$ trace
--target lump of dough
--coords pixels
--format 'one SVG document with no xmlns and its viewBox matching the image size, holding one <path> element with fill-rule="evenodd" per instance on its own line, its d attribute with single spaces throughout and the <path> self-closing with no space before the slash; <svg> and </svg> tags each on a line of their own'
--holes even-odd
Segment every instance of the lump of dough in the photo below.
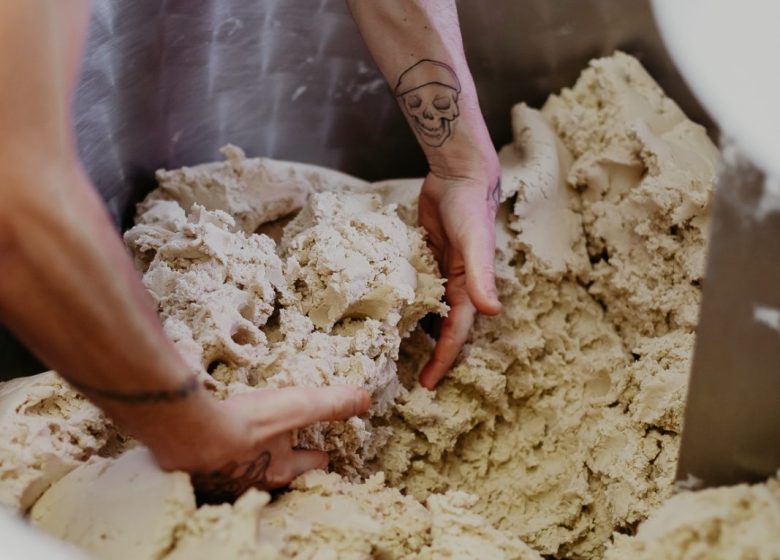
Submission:
<svg viewBox="0 0 780 560">
<path fill-rule="evenodd" d="M 419 559 L 435 560 L 442 558 L 457 560 L 469 560 L 474 558 L 491 559 L 542 560 L 542 556 L 516 537 L 497 530 L 490 525 L 484 518 L 470 511 L 477 501 L 475 496 L 457 491 L 451 491 L 444 494 L 433 494 L 426 501 L 426 506 L 432 515 L 431 544 L 422 550 Z"/>
<path fill-rule="evenodd" d="M 583 276 L 589 267 L 585 252 L 581 218 L 578 213 L 579 203 L 575 192 L 566 185 L 567 174 L 573 159 L 541 113 L 523 104 L 519 104 L 512 108 L 512 126 L 515 133 L 514 142 L 502 148 L 499 155 L 502 168 L 502 196 L 506 199 L 514 197 L 514 204 L 508 218 L 509 227 L 516 232 L 515 241 L 509 251 L 500 242 L 496 245 L 504 254 L 502 260 L 518 251 L 529 250 L 544 263 L 547 270 L 560 274 L 570 272 Z"/>
<path fill-rule="evenodd" d="M 372 194 L 353 194 L 323 193 L 312 196 L 306 207 L 286 228 L 281 247 L 286 256 L 285 275 L 293 292 L 291 304 L 308 316 L 318 329 L 329 332 L 336 323 L 347 318 L 368 318 L 397 324 L 403 337 L 419 319 L 428 312 L 443 312 L 445 308 L 439 301 L 443 295 L 443 284 L 433 257 L 420 230 L 406 225 L 397 215 L 394 205 L 383 206 L 380 197 Z"/>
<path fill-rule="evenodd" d="M 311 165 L 295 164 L 263 158 L 246 158 L 242 149 L 228 144 L 221 150 L 227 161 L 209 163 L 172 170 L 159 170 L 156 175 L 159 186 L 139 207 L 139 216 L 158 200 L 176 201 L 187 213 L 195 203 L 209 210 L 220 210 L 230 214 L 245 233 L 254 233 L 260 225 L 286 216 L 302 208 L 310 193 L 347 188 L 362 188 L 365 182 L 339 172 Z"/>
<path fill-rule="evenodd" d="M 34 525 L 85 550 L 97 558 L 148 560 L 191 560 L 215 558 L 275 560 L 283 558 L 363 560 L 367 558 L 470 558 L 534 560 L 541 558 L 517 538 L 500 534 L 482 517 L 474 513 L 475 497 L 458 491 L 431 497 L 425 505 L 386 486 L 381 472 L 360 483 L 352 483 L 335 474 L 316 470 L 304 474 L 293 483 L 290 490 L 271 503 L 269 494 L 251 488 L 233 504 L 196 506 L 193 489 L 186 473 L 161 471 L 145 448 L 136 448 L 115 459 L 94 458 L 55 484 L 35 505 L 30 516 Z"/>
<path fill-rule="evenodd" d="M 0 384 L 0 504 L 25 512 L 49 486 L 95 454 L 111 453 L 115 447 L 121 447 L 121 438 L 111 423 L 100 410 L 71 388 L 69 384 L 54 372 L 47 372 L 35 376 L 13 380 Z"/>
<path fill-rule="evenodd" d="M 533 560 L 542 558 L 516 538 L 501 535 L 482 517 L 473 513 L 474 497 L 458 492 L 432 497 L 426 507 L 413 499 L 385 486 L 383 476 L 378 474 L 359 484 L 348 482 L 339 476 L 313 470 L 297 478 L 290 490 L 268 506 L 265 495 L 252 490 L 233 506 L 205 506 L 195 515 L 214 520 L 210 525 L 199 522 L 188 524 L 180 541 L 169 558 L 206 558 L 199 551 L 202 545 L 207 550 L 215 542 L 243 552 L 231 557 L 242 558 L 254 541 L 267 548 L 268 558 L 331 559 L 362 560 L 368 558 L 466 558 Z M 247 530 L 236 531 L 239 526 Z"/>
<path fill-rule="evenodd" d="M 671 493 L 700 289 L 698 280 L 705 251 L 705 230 L 716 151 L 699 126 L 689 122 L 633 59 L 620 53 L 591 63 L 574 88 L 551 97 L 541 113 L 520 105 L 513 110 L 514 143 L 501 151 L 503 189 L 513 208 L 500 210 L 497 240 L 497 281 L 504 312 L 498 317 L 478 317 L 459 361 L 433 393 L 409 386 L 409 393 L 400 395 L 388 444 L 376 461 L 392 485 L 423 500 L 431 493 L 456 487 L 479 496 L 475 509 L 502 530 L 517 535 L 541 553 L 561 557 L 600 558 L 612 533 L 644 519 Z M 418 370 L 426 355 L 402 350 L 402 355 L 417 357 L 403 369 Z M 598 163 L 608 150 L 629 164 Z M 599 170 L 592 177 L 581 170 Z"/>
<path fill-rule="evenodd" d="M 780 478 L 776 476 L 764 483 L 752 485 L 741 484 L 736 486 L 715 488 L 694 492 L 684 492 L 674 496 L 667 501 L 639 526 L 635 536 L 616 534 L 612 546 L 606 551 L 605 560 L 653 560 L 661 558 L 671 560 L 685 560 L 703 558 L 714 560 L 780 559 Z"/>
<path fill-rule="evenodd" d="M 258 517 L 270 501 L 270 494 L 256 489 L 249 489 L 234 504 L 204 505 L 187 518 L 184 524 L 176 531 L 174 544 L 171 551 L 164 556 L 165 560 L 212 560 L 216 558 L 235 560 L 251 559 L 274 560 L 283 558 L 274 546 L 264 540 L 258 539 Z"/>
<path fill-rule="evenodd" d="M 443 281 L 421 230 L 407 225 L 396 215 L 394 205 L 384 205 L 376 195 L 340 192 L 311 195 L 301 213 L 285 227 L 281 258 L 269 236 L 242 232 L 229 215 L 194 204 L 187 214 L 175 201 L 148 199 L 145 210 L 125 236 L 167 332 L 187 361 L 220 396 L 262 387 L 321 386 L 352 384 L 366 388 L 373 398 L 368 417 L 313 426 L 300 431 L 298 445 L 330 451 L 337 472 L 353 477 L 368 474 L 366 461 L 374 457 L 385 443 L 389 430 L 373 426 L 372 417 L 386 417 L 402 388 L 397 379 L 395 363 L 401 341 L 426 313 L 445 313 Z"/>
<path fill-rule="evenodd" d="M 702 127 L 690 121 L 633 57 L 619 52 L 612 56 L 592 61 L 573 87 L 549 98 L 542 110 L 575 158 L 568 180 L 581 193 L 582 213 L 589 256 L 594 264 L 590 291 L 606 306 L 610 319 L 616 323 L 631 349 L 640 343 L 640 337 L 662 335 L 679 327 L 690 333 L 696 325 L 707 232 L 709 202 L 719 153 Z"/>
<path fill-rule="evenodd" d="M 124 559 L 157 559 L 170 549 L 174 541 L 174 534 L 196 510 L 194 493 L 187 474 L 179 472 L 164 472 L 155 463 L 148 450 L 144 448 L 137 448 L 126 452 L 117 459 L 95 458 L 71 472 L 52 486 L 35 504 L 30 515 L 32 524 L 51 534 L 76 545 L 99 558 Z"/>
<path fill-rule="evenodd" d="M 365 387 L 373 396 L 368 419 L 354 418 L 344 423 L 326 424 L 301 431 L 301 443 L 306 447 L 323 448 L 331 452 L 337 471 L 346 475 L 367 474 L 365 463 L 379 452 L 387 439 L 388 429 L 373 426 L 371 417 L 386 417 L 401 390 L 395 366 L 401 341 L 425 314 L 445 312 L 443 281 L 421 231 L 408 226 L 398 218 L 392 205 L 384 206 L 376 195 L 337 193 L 314 194 L 301 213 L 287 226 L 281 243 L 285 274 L 290 289 L 282 299 L 279 328 L 285 341 L 275 347 L 277 361 L 263 368 L 265 383 L 271 386 L 320 386 L 347 383 Z"/>
<path fill-rule="evenodd" d="M 145 262 L 143 282 L 156 304 L 164 329 L 193 367 L 206 369 L 213 362 L 244 366 L 255 363 L 267 353 L 267 340 L 263 328 L 274 311 L 277 298 L 286 289 L 281 264 L 272 240 L 265 235 L 247 234 L 237 229 L 233 218 L 221 211 L 209 211 L 196 203 L 186 215 L 182 208 L 169 201 L 159 201 L 150 206 L 139 218 L 137 225 L 126 232 L 125 241 L 137 257 L 141 254 Z"/>
</svg>

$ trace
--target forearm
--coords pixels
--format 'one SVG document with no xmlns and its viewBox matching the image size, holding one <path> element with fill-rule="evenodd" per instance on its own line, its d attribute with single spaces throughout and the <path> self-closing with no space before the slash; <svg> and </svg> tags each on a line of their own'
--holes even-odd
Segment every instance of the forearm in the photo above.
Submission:
<svg viewBox="0 0 780 560">
<path fill-rule="evenodd" d="M 66 5 L 58 0 L 1 3 L 0 9 L 0 35 L 4 44 L 0 54 L 0 81 L 5 84 L 0 99 L 0 305 L 0 318 L 50 366 L 80 387 L 123 426 L 148 442 L 158 437 L 158 421 L 171 413 L 190 410 L 204 396 L 193 394 L 185 400 L 176 396 L 192 376 L 163 332 L 149 298 L 134 271 L 130 259 L 101 202 L 79 165 L 71 132 L 70 101 L 88 15 L 88 2 L 73 0 Z M 158 402 L 139 402 L 138 396 L 146 395 Z M 168 406 L 159 400 L 160 395 L 172 397 Z M 18 59 L 23 53 L 26 63 L 20 69 Z"/>
<path fill-rule="evenodd" d="M 77 165 L 51 166 L 42 161 L 37 170 L 3 170 L 2 183 L 16 185 L 18 195 L 1 194 L 3 230 L 0 236 L 0 318 L 49 365 L 80 387 L 108 413 L 138 435 L 143 435 L 146 423 L 138 408 L 147 405 L 173 404 L 183 399 L 176 396 L 192 375 L 162 330 L 149 298 L 140 282 L 122 243 L 99 199 Z M 139 402 L 138 395 L 148 395 L 147 403 Z M 108 392 L 117 396 L 107 398 Z"/>
<path fill-rule="evenodd" d="M 464 55 L 454 0 L 401 0 L 389 2 L 374 0 L 347 0 L 354 18 L 374 59 L 390 85 L 434 172 L 440 176 L 450 178 L 491 179 L 471 176 L 477 169 L 494 177 L 498 174 L 497 159 L 479 107 L 475 86 Z"/>
</svg>

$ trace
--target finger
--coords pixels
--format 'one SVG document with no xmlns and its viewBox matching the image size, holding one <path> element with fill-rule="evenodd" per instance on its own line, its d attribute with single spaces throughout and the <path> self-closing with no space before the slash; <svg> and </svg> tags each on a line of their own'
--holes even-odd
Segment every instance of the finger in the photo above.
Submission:
<svg viewBox="0 0 780 560">
<path fill-rule="evenodd" d="M 248 408 L 248 413 L 254 415 L 263 429 L 265 436 L 269 437 L 307 426 L 317 422 L 343 420 L 366 412 L 370 405 L 370 395 L 363 389 L 352 386 L 337 386 L 320 388 L 295 387 L 276 390 L 269 392 L 261 391 L 246 393 L 233 398 L 241 397 L 241 405 Z"/>
<path fill-rule="evenodd" d="M 466 340 L 474 320 L 475 308 L 467 299 L 453 305 L 448 315 L 443 321 L 440 334 L 435 347 L 433 355 L 420 373 L 420 384 L 429 389 L 433 389 L 444 376 L 453 364 Z"/>
<path fill-rule="evenodd" d="M 473 228 L 465 228 L 459 243 L 465 266 L 466 286 L 470 299 L 479 312 L 488 315 L 497 315 L 501 310 L 501 304 L 498 298 L 495 282 L 495 223 L 491 221 L 482 222 L 478 221 Z"/>
<path fill-rule="evenodd" d="M 277 470 L 272 467 L 267 474 L 265 482 L 265 486 L 270 489 L 280 488 L 288 485 L 300 475 L 311 470 L 317 469 L 322 470 L 327 468 L 329 462 L 329 458 L 326 452 L 315 450 L 294 450 L 290 455 L 286 457 L 281 467 Z"/>
</svg>

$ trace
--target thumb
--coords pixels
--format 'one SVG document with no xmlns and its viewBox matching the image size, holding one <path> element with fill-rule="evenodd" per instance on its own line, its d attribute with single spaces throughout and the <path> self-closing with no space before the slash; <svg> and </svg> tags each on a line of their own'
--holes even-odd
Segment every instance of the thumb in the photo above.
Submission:
<svg viewBox="0 0 780 560">
<path fill-rule="evenodd" d="M 333 421 L 344 420 L 366 412 L 370 405 L 370 395 L 363 389 L 353 386 L 336 386 L 323 388 L 295 387 L 274 390 L 264 390 L 244 393 L 231 398 L 231 403 L 245 409 L 250 418 L 254 417 L 267 433 L 271 437 L 323 421 Z"/>
</svg>

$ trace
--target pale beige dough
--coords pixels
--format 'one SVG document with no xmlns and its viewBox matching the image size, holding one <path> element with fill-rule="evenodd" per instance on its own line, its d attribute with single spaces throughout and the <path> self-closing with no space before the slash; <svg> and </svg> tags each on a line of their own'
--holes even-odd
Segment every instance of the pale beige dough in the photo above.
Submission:
<svg viewBox="0 0 780 560">
<path fill-rule="evenodd" d="M 147 449 L 138 448 L 126 452 L 116 460 L 96 457 L 59 480 L 35 503 L 30 515 L 32 524 L 55 536 L 74 543 L 99 558 L 126 559 L 160 559 L 173 545 L 174 533 L 196 509 L 195 499 L 188 474 L 180 472 L 167 473 L 158 468 Z"/>
<path fill-rule="evenodd" d="M 708 207 L 719 153 L 702 127 L 688 120 L 676 104 L 666 96 L 635 58 L 617 52 L 613 57 L 593 61 L 573 87 L 549 98 L 542 110 L 575 158 L 568 175 L 568 183 L 582 192 L 582 215 L 589 257 L 594 261 L 589 292 L 607 306 L 607 316 L 620 331 L 630 351 L 646 336 L 659 336 L 679 329 L 690 333 L 696 325 L 709 216 Z"/>
<path fill-rule="evenodd" d="M 191 560 L 217 558 L 269 560 L 277 558 L 366 560 L 372 558 L 466 558 L 540 560 L 540 556 L 516 538 L 499 533 L 483 518 L 473 512 L 474 498 L 459 491 L 431 497 L 426 506 L 385 486 L 383 475 L 378 474 L 359 484 L 351 483 L 336 475 L 313 470 L 294 482 L 291 489 L 271 505 L 269 494 L 252 489 L 244 494 L 234 505 L 203 506 L 196 509 L 194 493 L 187 475 L 179 472 L 165 473 L 156 466 L 147 450 L 139 447 L 113 459 L 95 457 L 56 482 L 33 507 L 30 518 L 34 526 L 74 544 L 98 558 Z"/>
<path fill-rule="evenodd" d="M 634 59 L 620 53 L 591 63 L 573 88 L 550 98 L 541 113 L 520 105 L 513 110 L 514 143 L 501 150 L 505 196 L 517 195 L 505 229 L 499 226 L 497 272 L 504 312 L 497 318 L 479 317 L 460 361 L 434 395 L 416 387 L 399 403 L 391 444 L 377 460 L 391 483 L 423 500 L 431 493 L 454 487 L 479 495 L 478 510 L 502 529 L 520 536 L 540 552 L 562 557 L 599 558 L 613 531 L 644 519 L 670 493 L 700 289 L 708 210 L 717 152 L 700 127 L 687 120 Z M 416 371 L 425 357 L 417 355 L 405 368 Z"/>
<path fill-rule="evenodd" d="M 222 211 L 210 211 L 195 203 L 187 213 L 173 201 L 157 201 L 139 216 L 138 224 L 125 234 L 125 240 L 136 256 L 137 262 L 142 262 L 143 282 L 157 306 L 165 331 L 194 369 L 205 369 L 215 361 L 229 363 L 236 366 L 249 366 L 268 356 L 268 341 L 263 328 L 275 309 L 277 299 L 286 288 L 281 261 L 277 255 L 274 242 L 265 235 L 247 234 L 237 229 L 234 219 Z"/>
<path fill-rule="evenodd" d="M 504 194 L 497 225 L 496 275 L 504 310 L 498 317 L 478 317 L 461 358 L 435 392 L 420 388 L 416 378 L 434 343 L 416 324 L 425 312 L 443 313 L 441 280 L 415 221 L 421 178 L 369 183 L 321 169 L 244 156 L 236 147 L 225 148 L 228 161 L 159 173 L 161 187 L 140 206 L 137 224 L 126 236 L 170 336 L 218 397 L 263 387 L 357 383 L 373 393 L 368 416 L 302 431 L 301 443 L 330 450 L 336 474 L 308 473 L 271 504 L 267 494 L 250 490 L 233 505 L 209 506 L 161 517 L 147 531 L 174 558 L 426 558 L 604 558 L 748 558 L 753 550 L 773 552 L 778 482 L 670 497 L 701 289 L 710 197 L 718 153 L 702 128 L 689 121 L 633 58 L 618 53 L 592 62 L 573 87 L 551 97 L 540 112 L 520 104 L 512 110 L 513 142 L 500 151 Z M 96 454 L 110 455 L 97 443 L 61 452 L 73 472 L 50 489 L 38 503 L 56 503 L 73 481 L 104 480 L 95 465 L 122 472 L 129 459 L 83 461 Z M 16 459 L 14 474 L 0 481 L 0 489 L 36 488 L 35 496 L 66 472 L 44 477 L 36 462 Z M 178 494 L 178 477 L 156 471 L 148 479 L 162 481 L 158 495 Z M 78 510 L 61 507 L 59 516 L 38 513 L 39 522 L 60 528 Z M 97 520 L 106 503 L 95 496 L 78 504 Z M 29 414 L 10 406 L 12 422 L 29 423 Z M 85 529 L 73 542 L 94 543 L 94 529 Z M 276 231 L 277 245 L 256 230 Z M 623 534 L 649 517 L 633 538 Z M 283 229 L 277 219 L 298 212 Z M 56 405 L 46 418 L 57 418 Z"/>
<path fill-rule="evenodd" d="M 139 214 L 143 214 L 147 207 L 160 199 L 176 201 L 185 211 L 189 211 L 194 203 L 200 204 L 208 210 L 221 210 L 232 216 L 245 233 L 253 233 L 263 224 L 288 215 L 302 208 L 311 193 L 365 187 L 366 182 L 337 171 L 300 163 L 292 163 L 264 158 L 246 158 L 242 149 L 228 144 L 221 150 L 227 161 L 210 163 L 172 170 L 159 170 L 156 177 L 160 187 L 140 205 Z"/>
<path fill-rule="evenodd" d="M 100 411 L 52 371 L 32 377 L 18 379 L 0 384 L 0 505 L 26 511 L 49 486 L 95 454 L 113 454 L 122 449 L 124 439 Z"/>
<path fill-rule="evenodd" d="M 616 535 L 614 543 L 607 551 L 604 560 L 653 560 L 662 558 L 666 560 L 753 560 L 780 560 L 780 478 L 776 476 L 762 484 L 735 486 L 709 489 L 697 492 L 683 492 L 671 498 L 655 511 L 639 527 L 636 536 Z"/>
<path fill-rule="evenodd" d="M 206 210 L 196 189 L 188 212 L 176 201 L 161 199 L 157 190 L 140 206 L 137 224 L 124 235 L 143 274 L 143 282 L 154 299 L 165 330 L 190 365 L 220 398 L 256 387 L 324 386 L 349 383 L 367 388 L 374 400 L 368 417 L 310 427 L 299 432 L 298 445 L 328 450 L 338 471 L 352 477 L 369 474 L 366 464 L 387 441 L 388 429 L 374 426 L 371 417 L 387 417 L 396 398 L 403 390 L 397 379 L 395 363 L 401 341 L 426 313 L 445 313 L 443 281 L 421 230 L 407 225 L 396 214 L 395 205 L 385 205 L 377 194 L 311 193 L 299 214 L 284 229 L 279 250 L 269 236 L 243 231 L 232 217 L 221 210 Z M 244 167 L 255 169 L 257 160 L 242 160 Z M 208 181 L 199 165 L 198 181 Z M 221 178 L 224 165 L 214 172 Z"/>
</svg>

